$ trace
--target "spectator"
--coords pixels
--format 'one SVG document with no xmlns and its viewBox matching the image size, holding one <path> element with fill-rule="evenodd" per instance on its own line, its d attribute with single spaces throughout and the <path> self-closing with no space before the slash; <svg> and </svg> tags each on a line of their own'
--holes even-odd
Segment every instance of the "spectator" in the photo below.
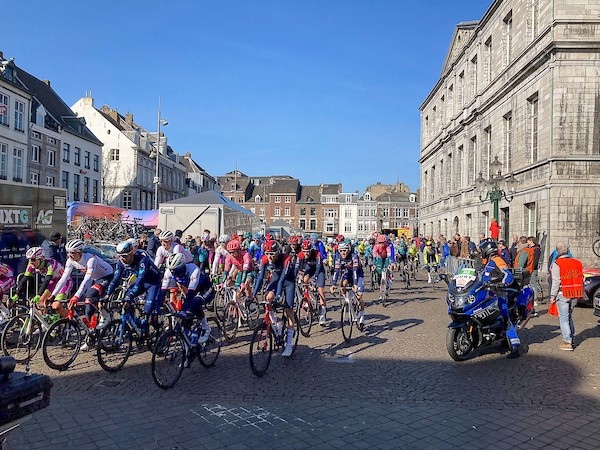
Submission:
<svg viewBox="0 0 600 450">
<path fill-rule="evenodd" d="M 460 256 L 461 246 L 461 239 L 460 234 L 456 233 L 453 238 L 449 246 L 450 246 L 450 252 L 451 256 L 455 257 L 459 257 Z"/>
<path fill-rule="evenodd" d="M 156 252 L 161 245 L 159 238 L 159 237 L 162 232 L 163 231 L 159 229 L 155 229 L 152 238 L 148 240 L 146 251 L 151 258 L 155 258 L 156 254 Z"/>
<path fill-rule="evenodd" d="M 530 250 L 527 244 L 527 237 L 521 236 L 518 241 L 516 258 L 513 264 L 514 268 L 526 269 L 530 270 L 533 263 L 533 250 Z M 530 256 L 531 257 L 531 265 L 530 263 Z"/>
<path fill-rule="evenodd" d="M 569 251 L 568 246 L 562 243 L 557 243 L 556 250 L 558 256 L 550 269 L 553 281 L 550 296 L 550 302 L 556 304 L 558 310 L 560 326 L 563 340 L 563 344 L 559 346 L 559 349 L 572 352 L 574 344 L 573 340 L 575 332 L 573 323 L 572 312 L 579 299 L 583 297 L 583 274 L 582 263 L 578 260 L 568 255 Z"/>
<path fill-rule="evenodd" d="M 460 252 L 459 257 L 468 259 L 469 257 L 469 251 L 468 244 L 469 242 L 466 235 L 461 238 Z"/>
<path fill-rule="evenodd" d="M 474 259 L 478 256 L 478 251 L 477 247 L 474 242 L 472 242 L 469 236 L 465 236 L 465 238 L 467 245 L 468 257 L 472 259 Z"/>
<path fill-rule="evenodd" d="M 140 250 L 147 251 L 148 241 L 148 237 L 147 233 L 142 233 L 139 235 L 138 242 L 138 247 Z"/>
<path fill-rule="evenodd" d="M 497 242 L 499 238 L 499 234 L 500 230 L 502 227 L 498 224 L 498 220 L 494 217 L 491 222 L 489 229 L 491 236 L 492 240 L 496 241 Z"/>
<path fill-rule="evenodd" d="M 511 260 L 512 262 L 512 260 L 510 252 L 506 246 L 506 242 L 503 240 L 499 240 L 498 242 L 498 246 L 499 256 L 505 261 L 507 265 L 512 266 Z"/>
<path fill-rule="evenodd" d="M 62 245 L 62 241 L 63 237 L 60 233 L 55 231 L 50 235 L 49 239 L 44 240 L 41 245 L 44 251 L 46 259 L 53 259 L 60 263 L 64 267 L 66 260 L 66 251 Z"/>
<path fill-rule="evenodd" d="M 519 236 L 515 235 L 513 237 L 513 241 L 510 248 L 512 263 L 513 267 L 516 261 L 516 257 L 518 250 L 518 248 Z"/>
<path fill-rule="evenodd" d="M 531 276 L 531 283 L 534 288 L 536 301 L 539 303 L 546 303 L 545 299 L 541 298 L 540 286 L 537 282 L 538 278 L 538 274 L 539 262 L 541 255 L 541 249 L 537 242 L 535 237 L 531 236 L 527 238 L 527 243 L 530 250 L 533 250 L 533 258 L 531 268 L 532 269 Z"/>
</svg>

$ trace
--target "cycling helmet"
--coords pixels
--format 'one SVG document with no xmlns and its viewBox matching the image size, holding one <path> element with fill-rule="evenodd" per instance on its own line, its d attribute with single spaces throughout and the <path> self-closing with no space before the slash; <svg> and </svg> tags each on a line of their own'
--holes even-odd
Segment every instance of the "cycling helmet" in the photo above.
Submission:
<svg viewBox="0 0 600 450">
<path fill-rule="evenodd" d="M 233 234 L 231 237 L 232 240 L 237 240 L 239 239 L 239 235 L 237 234 Z"/>
<path fill-rule="evenodd" d="M 241 249 L 243 250 L 247 250 L 249 246 L 248 242 L 247 241 L 243 241 L 240 245 L 241 245 Z"/>
<path fill-rule="evenodd" d="M 350 250 L 350 246 L 347 242 L 343 241 L 345 242 L 340 242 L 338 246 L 338 251 L 345 250 Z"/>
<path fill-rule="evenodd" d="M 483 242 L 482 242 L 479 247 L 483 257 L 487 259 L 498 254 L 497 244 L 493 241 L 491 240 L 487 240 Z"/>
<path fill-rule="evenodd" d="M 431 240 L 427 240 L 429 241 L 426 241 L 426 246 L 432 246 L 433 244 Z"/>
<path fill-rule="evenodd" d="M 259 233 L 255 233 L 253 237 L 255 241 L 256 240 L 260 240 L 262 237 L 263 236 Z"/>
<path fill-rule="evenodd" d="M 85 244 L 83 240 L 79 239 L 73 239 L 68 241 L 65 247 L 65 249 L 67 253 L 71 253 L 75 251 L 83 251 Z"/>
<path fill-rule="evenodd" d="M 327 244 L 331 246 L 332 245 L 333 245 L 335 241 L 334 239 L 330 237 L 330 238 L 327 239 Z"/>
<path fill-rule="evenodd" d="M 208 242 L 210 239 L 210 234 L 206 233 L 201 236 L 201 242 Z"/>
<path fill-rule="evenodd" d="M 374 237 L 370 237 L 368 241 L 369 241 L 370 244 L 375 244 L 376 240 Z"/>
<path fill-rule="evenodd" d="M 383 243 L 387 242 L 387 239 L 385 235 L 381 234 L 382 235 L 377 236 L 376 240 L 378 244 L 379 243 Z"/>
<path fill-rule="evenodd" d="M 250 239 L 252 237 L 251 233 L 247 232 L 244 235 L 244 239 Z"/>
<path fill-rule="evenodd" d="M 277 241 L 271 240 L 272 241 L 267 241 L 265 244 L 265 253 L 269 253 L 278 252 L 280 249 L 280 245 Z"/>
<path fill-rule="evenodd" d="M 33 247 L 29 249 L 28 249 L 26 253 L 26 258 L 30 260 L 43 259 L 45 258 L 45 253 L 42 247 Z"/>
<path fill-rule="evenodd" d="M 310 239 L 313 240 L 313 241 L 318 240 L 318 234 L 316 233 L 311 233 L 310 235 Z"/>
<path fill-rule="evenodd" d="M 167 231 L 162 232 L 159 237 L 159 240 L 162 241 L 170 241 L 174 240 L 175 236 L 172 232 L 167 230 Z"/>
<path fill-rule="evenodd" d="M 304 240 L 302 243 L 302 250 L 307 251 L 309 251 L 313 249 L 313 245 L 311 241 L 309 240 Z"/>
<path fill-rule="evenodd" d="M 131 243 L 135 251 L 137 251 L 139 247 L 139 242 L 138 240 L 134 238 L 131 238 L 127 240 Z"/>
<path fill-rule="evenodd" d="M 225 234 L 224 234 L 220 236 L 218 242 L 221 244 L 225 244 L 230 241 L 230 239 L 229 235 Z"/>
<path fill-rule="evenodd" d="M 126 256 L 131 254 L 135 252 L 135 248 L 131 242 L 130 240 L 126 240 L 119 243 L 116 247 L 116 252 L 118 256 Z"/>
<path fill-rule="evenodd" d="M 336 238 L 336 239 L 338 243 L 344 241 L 345 239 L 344 235 L 338 234 Z"/>
<path fill-rule="evenodd" d="M 185 259 L 185 255 L 181 253 L 174 253 L 168 257 L 166 264 L 167 269 L 171 270 L 169 271 L 174 271 L 178 269 L 186 264 Z"/>
<path fill-rule="evenodd" d="M 231 252 L 240 250 L 240 243 L 239 241 L 234 239 L 229 241 L 226 246 L 227 251 Z"/>
</svg>

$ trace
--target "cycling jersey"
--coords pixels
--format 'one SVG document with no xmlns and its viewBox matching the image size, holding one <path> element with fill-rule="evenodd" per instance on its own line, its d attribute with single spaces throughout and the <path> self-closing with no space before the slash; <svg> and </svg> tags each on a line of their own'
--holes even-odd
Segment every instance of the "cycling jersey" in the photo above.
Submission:
<svg viewBox="0 0 600 450">
<path fill-rule="evenodd" d="M 212 267 L 211 273 L 213 276 L 218 274 L 218 270 L 219 266 L 220 265 L 225 263 L 226 256 L 230 253 L 226 250 L 225 245 L 219 245 L 215 251 L 213 264 Z"/>
<path fill-rule="evenodd" d="M 104 261 L 100 258 L 94 255 L 87 253 L 83 253 L 80 260 L 76 261 L 71 258 L 67 259 L 66 265 L 65 269 L 52 294 L 54 297 L 60 291 L 70 278 L 70 276 L 73 270 L 84 272 L 85 275 L 77 291 L 74 295 L 79 298 L 85 293 L 94 280 L 104 278 L 113 274 L 113 269 L 110 264 Z"/>
<path fill-rule="evenodd" d="M 325 273 L 323 263 L 320 252 L 316 250 L 310 250 L 308 251 L 301 251 L 298 255 L 296 262 L 296 272 L 303 272 L 304 276 L 308 274 L 309 278 L 314 276 L 317 281 L 317 287 L 324 287 L 325 283 Z"/>
<path fill-rule="evenodd" d="M 355 284 L 359 284 L 359 282 L 364 276 L 363 268 L 360 262 L 358 255 L 354 253 L 352 253 L 343 258 L 338 254 L 335 259 L 334 264 L 334 273 L 332 281 L 332 285 L 335 286 L 338 280 L 343 278 L 347 279 Z"/>
<path fill-rule="evenodd" d="M 189 263 L 193 262 L 193 257 L 190 252 L 181 244 L 175 241 L 173 242 L 168 250 L 162 245 L 157 249 L 155 258 L 154 259 L 154 265 L 159 268 L 160 268 L 169 256 L 176 253 L 181 253 L 185 255 L 185 262 Z"/>
<path fill-rule="evenodd" d="M 23 277 L 19 284 L 18 291 L 20 296 L 23 296 L 26 280 L 31 279 L 36 273 L 42 276 L 38 291 L 38 295 L 42 295 L 47 290 L 50 292 L 56 291 L 55 295 L 61 294 L 64 298 L 68 294 L 72 287 L 72 281 L 70 276 L 60 289 L 55 290 L 56 285 L 61 278 L 64 272 L 63 266 L 57 261 L 53 259 L 44 259 L 36 269 L 30 262 L 27 267 Z"/>
<path fill-rule="evenodd" d="M 14 273 L 10 267 L 6 264 L 0 262 L 0 298 L 3 294 L 7 293 L 10 288 L 14 285 L 15 281 Z"/>
</svg>

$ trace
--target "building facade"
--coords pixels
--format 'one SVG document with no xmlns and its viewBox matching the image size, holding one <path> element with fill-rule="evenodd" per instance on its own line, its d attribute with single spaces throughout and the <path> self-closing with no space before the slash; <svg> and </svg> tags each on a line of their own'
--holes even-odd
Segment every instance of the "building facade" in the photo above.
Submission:
<svg viewBox="0 0 600 450">
<path fill-rule="evenodd" d="M 590 244 L 599 224 L 600 172 L 599 94 L 600 90 L 600 26 L 597 21 L 600 5 L 596 2 L 564 0 L 495 0 L 481 20 L 457 25 L 439 80 L 421 106 L 421 187 L 420 232 L 426 235 L 486 234 L 495 209 L 488 195 L 501 189 L 503 194 L 497 202 L 503 237 L 518 235 L 538 236 L 546 261 L 549 250 L 559 241 L 569 242 L 575 255 L 590 263 L 594 260 Z M 480 193 L 475 189 L 478 183 L 484 187 Z M 508 190 L 513 180 L 514 191 Z"/>
<path fill-rule="evenodd" d="M 156 156 L 158 151 L 159 168 L 158 175 L 159 182 L 158 195 L 158 203 L 180 198 L 187 195 L 186 181 L 188 172 L 185 166 L 179 162 L 179 156 L 168 146 L 166 137 L 162 132 L 159 140 L 156 133 L 151 133 L 134 121 L 133 114 L 128 113 L 124 116 L 106 105 L 96 110 L 92 96 L 86 96 L 75 103 L 72 108 L 80 117 L 85 119 L 92 131 L 104 141 L 101 164 L 103 169 L 101 182 L 103 191 L 102 203 L 127 209 L 154 209 L 155 197 Z"/>
<path fill-rule="evenodd" d="M 187 190 L 186 196 L 194 195 L 203 192 L 211 190 L 218 190 L 219 187 L 217 179 L 206 172 L 192 157 L 190 152 L 186 152 L 186 154 L 179 158 L 179 162 L 186 168 L 187 172 L 186 184 Z"/>
</svg>

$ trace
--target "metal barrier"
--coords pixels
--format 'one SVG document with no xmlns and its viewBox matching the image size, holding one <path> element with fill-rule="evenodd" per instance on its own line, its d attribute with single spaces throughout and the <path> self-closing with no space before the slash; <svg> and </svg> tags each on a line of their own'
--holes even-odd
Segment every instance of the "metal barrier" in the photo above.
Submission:
<svg viewBox="0 0 600 450">
<path fill-rule="evenodd" d="M 450 274 L 455 274 L 459 271 L 464 268 L 476 268 L 478 261 L 473 259 L 461 258 L 452 256 L 448 256 L 445 260 L 444 269 Z M 478 264 L 481 264 L 480 260 Z"/>
</svg>

